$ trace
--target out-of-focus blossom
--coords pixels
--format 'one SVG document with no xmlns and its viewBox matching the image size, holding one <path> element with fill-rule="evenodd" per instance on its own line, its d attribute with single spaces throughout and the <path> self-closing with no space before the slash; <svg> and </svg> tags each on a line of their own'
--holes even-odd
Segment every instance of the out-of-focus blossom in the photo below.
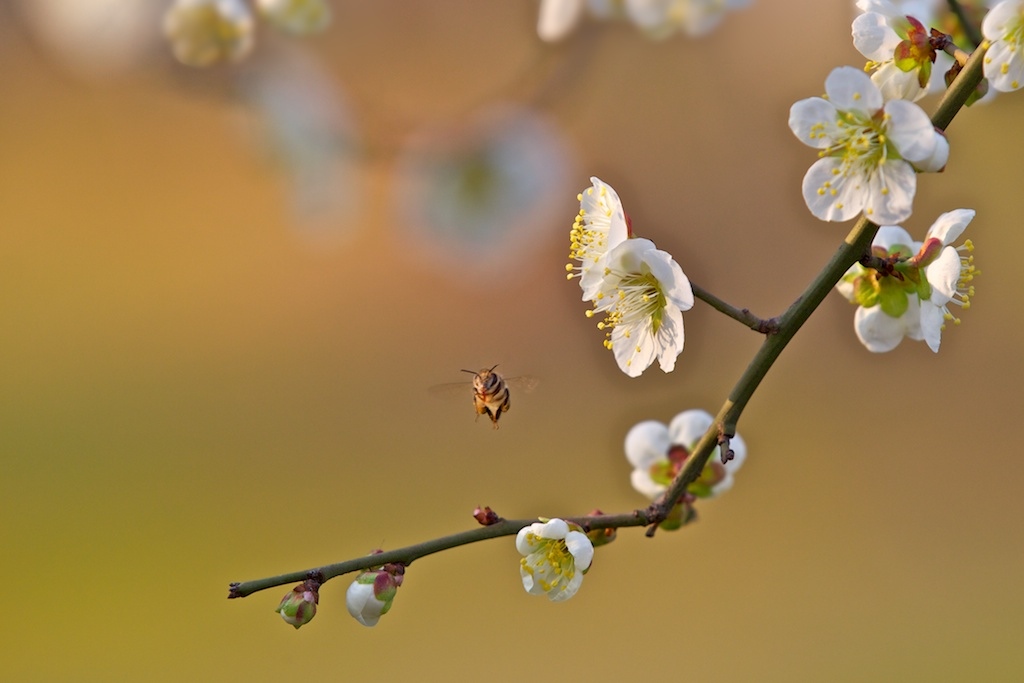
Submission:
<svg viewBox="0 0 1024 683">
<path fill-rule="evenodd" d="M 668 426 L 653 419 L 639 423 L 628 432 L 625 441 L 626 458 L 634 468 L 630 482 L 638 492 L 652 500 L 661 496 L 682 469 L 698 442 L 714 422 L 714 418 L 704 410 L 692 409 L 678 414 Z M 700 476 L 688 486 L 688 493 L 698 498 L 712 498 L 731 488 L 734 474 L 744 463 L 746 456 L 745 442 L 738 434 L 730 438 L 729 446 L 734 456 L 723 464 L 718 445 L 705 464 Z"/>
<path fill-rule="evenodd" d="M 256 0 L 260 14 L 277 27 L 285 31 L 296 34 L 305 34 L 321 31 L 329 25 L 331 18 L 331 8 L 324 0 Z"/>
<path fill-rule="evenodd" d="M 16 5 L 28 29 L 60 64 L 78 76 L 101 79 L 112 76 L 145 63 L 147 55 L 162 43 L 159 25 L 163 7 L 161 3 L 144 0 L 129 2 L 122 0 L 19 0 Z"/>
<path fill-rule="evenodd" d="M 482 275 L 510 277 L 521 271 L 527 254 L 538 252 L 556 217 L 567 186 L 572 155 L 559 130 L 539 114 L 523 107 L 501 107 L 488 110 L 470 120 L 442 129 L 425 130 L 409 141 L 397 162 L 392 189 L 395 223 L 404 231 L 410 254 L 424 257 L 426 263 L 479 284 Z"/>
<path fill-rule="evenodd" d="M 819 160 L 810 167 L 803 180 L 803 195 L 809 210 L 822 221 L 846 221 L 862 213 L 875 223 L 898 223 L 911 215 L 916 187 L 916 171 L 941 171 L 948 157 L 948 144 L 921 108 L 905 100 L 884 101 L 878 87 L 860 69 L 840 67 L 833 70 L 826 81 L 827 98 L 815 97 L 799 101 L 791 107 L 789 123 L 794 134 L 804 144 L 819 149 Z"/>
<path fill-rule="evenodd" d="M 727 11 L 739 9 L 750 4 L 750 0 L 541 0 L 537 34 L 545 41 L 556 41 L 562 39 L 572 31 L 585 13 L 599 19 L 626 18 L 652 38 L 661 39 L 680 31 L 690 36 L 699 36 L 708 33 L 720 23 Z"/>
<path fill-rule="evenodd" d="M 337 83 L 326 74 L 317 61 L 301 49 L 282 44 L 278 46 L 274 59 L 262 60 L 247 64 L 239 76 L 242 100 L 248 105 L 242 120 L 253 143 L 283 175 L 287 183 L 291 206 L 291 220 L 300 236 L 314 246 L 329 247 L 345 241 L 352 236 L 361 224 L 363 200 L 363 188 L 357 135 L 346 100 Z"/>
<path fill-rule="evenodd" d="M 249 54 L 254 44 L 254 19 L 247 3 L 242 0 L 175 0 L 164 16 L 163 31 L 171 44 L 174 55 L 181 62 L 190 66 L 202 67 L 225 61 L 239 61 Z"/>
</svg>

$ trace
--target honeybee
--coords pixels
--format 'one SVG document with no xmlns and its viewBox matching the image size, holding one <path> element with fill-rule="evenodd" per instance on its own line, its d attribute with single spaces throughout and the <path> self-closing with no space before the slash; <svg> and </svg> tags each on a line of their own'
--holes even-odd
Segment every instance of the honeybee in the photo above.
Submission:
<svg viewBox="0 0 1024 683">
<path fill-rule="evenodd" d="M 478 417 L 485 414 L 491 419 L 494 429 L 498 429 L 500 416 L 510 408 L 510 386 L 529 393 L 538 383 L 538 379 L 528 376 L 520 376 L 507 379 L 495 371 L 497 364 L 489 368 L 485 368 L 478 371 L 460 370 L 474 376 L 471 383 L 463 382 L 439 385 L 431 389 L 432 393 L 439 394 L 448 393 L 450 389 L 464 390 L 466 384 L 471 384 L 473 391 L 473 404 Z"/>
</svg>

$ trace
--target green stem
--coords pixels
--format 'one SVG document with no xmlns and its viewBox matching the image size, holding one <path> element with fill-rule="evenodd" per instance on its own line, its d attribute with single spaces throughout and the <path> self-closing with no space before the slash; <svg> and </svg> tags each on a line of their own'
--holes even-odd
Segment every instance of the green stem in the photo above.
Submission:
<svg viewBox="0 0 1024 683">
<path fill-rule="evenodd" d="M 691 281 L 691 287 L 696 298 L 700 299 L 716 310 L 734 319 L 753 330 L 765 334 L 773 334 L 777 326 L 777 319 L 762 319 L 756 316 L 747 309 L 739 309 L 727 303 Z"/>
</svg>

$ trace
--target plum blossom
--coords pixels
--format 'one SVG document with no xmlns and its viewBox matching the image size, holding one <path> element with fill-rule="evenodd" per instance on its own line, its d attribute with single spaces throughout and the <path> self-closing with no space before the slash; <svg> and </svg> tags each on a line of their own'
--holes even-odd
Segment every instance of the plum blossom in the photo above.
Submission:
<svg viewBox="0 0 1024 683">
<path fill-rule="evenodd" d="M 651 240 L 636 238 L 623 241 L 608 253 L 604 268 L 604 277 L 600 280 L 594 299 L 594 308 L 586 313 L 589 317 L 600 312 L 606 316 L 597 326 L 606 332 L 605 347 L 613 351 L 618 367 L 630 377 L 637 377 L 657 359 L 663 372 L 671 372 L 684 345 L 683 311 L 692 308 L 694 301 L 691 285 L 681 268 L 668 253 L 657 249 Z"/>
<path fill-rule="evenodd" d="M 163 24 L 164 33 L 171 43 L 174 55 L 181 62 L 190 66 L 204 67 L 222 61 L 240 61 L 252 50 L 254 39 L 254 18 L 247 4 L 242 0 L 177 0 L 165 12 Z"/>
<path fill-rule="evenodd" d="M 819 160 L 812 165 L 803 179 L 803 197 L 812 214 L 825 221 L 846 221 L 861 213 L 876 223 L 898 223 L 911 215 L 918 171 L 939 171 L 945 166 L 949 149 L 945 137 L 934 128 L 925 112 L 915 104 L 902 100 L 885 101 L 879 88 L 861 71 L 851 67 L 838 67 L 826 79 L 826 98 L 814 97 L 799 101 L 792 106 L 789 121 L 790 129 L 802 143 L 819 149 Z"/>
<path fill-rule="evenodd" d="M 586 12 L 597 19 L 626 18 L 651 38 L 662 39 L 680 31 L 690 36 L 699 36 L 708 33 L 720 23 L 726 12 L 747 6 L 751 0 L 541 0 L 538 24 L 538 35 L 545 41 L 552 42 L 564 38 L 575 28 Z"/>
<path fill-rule="evenodd" d="M 941 215 L 929 230 L 923 242 L 915 242 L 906 230 L 898 226 L 881 226 L 872 244 L 872 255 L 885 264 L 881 269 L 855 264 L 836 286 L 837 291 L 858 307 L 853 324 L 858 338 L 869 351 L 882 353 L 896 348 L 904 337 L 925 342 L 934 353 L 938 351 L 942 332 L 947 322 L 961 322 L 949 310 L 950 304 L 969 309 L 974 290 L 972 279 L 980 273 L 973 264 L 973 245 L 969 239 L 961 246 L 952 246 L 976 214 L 968 209 L 958 209 Z"/>
<path fill-rule="evenodd" d="M 983 67 L 985 76 L 996 91 L 1007 92 L 1018 90 L 1024 85 L 1024 0 L 1006 0 L 994 6 L 986 16 L 982 24 L 982 33 L 991 44 L 985 56 Z"/>
<path fill-rule="evenodd" d="M 580 266 L 566 265 L 568 279 L 579 277 L 584 301 L 591 301 L 596 294 L 603 276 L 605 257 L 608 251 L 627 239 L 629 232 L 629 224 L 618 195 L 612 187 L 596 177 L 591 177 L 592 186 L 577 195 L 580 209 L 570 232 L 570 259 L 578 261 Z"/>
<path fill-rule="evenodd" d="M 578 525 L 568 523 L 558 518 L 535 523 L 521 529 L 516 537 L 516 547 L 521 555 L 520 570 L 524 588 L 528 593 L 539 595 L 546 594 L 553 603 L 567 600 L 576 594 L 593 560 L 594 547 L 591 541 Z"/>
<path fill-rule="evenodd" d="M 638 423 L 628 432 L 625 441 L 626 458 L 634 468 L 630 482 L 638 492 L 653 501 L 662 495 L 682 468 L 700 439 L 714 423 L 714 418 L 704 410 L 692 409 L 678 414 L 668 426 L 653 420 Z M 746 444 L 738 434 L 730 439 L 729 445 L 734 456 L 725 463 L 721 463 L 720 450 L 717 446 L 707 461 L 700 476 L 688 486 L 687 492 L 698 498 L 712 498 L 731 488 L 734 475 L 746 459 Z"/>
<path fill-rule="evenodd" d="M 871 79 L 879 88 L 885 100 L 900 99 L 916 101 L 928 93 L 931 80 L 932 67 L 937 54 L 930 44 L 928 27 L 924 21 L 906 13 L 908 8 L 900 8 L 887 0 L 860 0 L 856 5 L 865 12 L 855 19 L 852 26 L 854 45 L 869 61 L 865 70 L 871 71 Z"/>
</svg>

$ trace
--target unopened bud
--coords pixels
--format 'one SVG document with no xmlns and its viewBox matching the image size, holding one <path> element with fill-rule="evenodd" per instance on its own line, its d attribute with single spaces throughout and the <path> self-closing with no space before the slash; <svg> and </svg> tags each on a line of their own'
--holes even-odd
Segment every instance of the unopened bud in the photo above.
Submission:
<svg viewBox="0 0 1024 683">
<path fill-rule="evenodd" d="M 313 579 L 308 579 L 302 583 L 296 586 L 283 598 L 276 610 L 286 622 L 292 625 L 297 629 L 312 620 L 316 613 L 318 601 L 318 590 L 320 583 Z"/>
</svg>

